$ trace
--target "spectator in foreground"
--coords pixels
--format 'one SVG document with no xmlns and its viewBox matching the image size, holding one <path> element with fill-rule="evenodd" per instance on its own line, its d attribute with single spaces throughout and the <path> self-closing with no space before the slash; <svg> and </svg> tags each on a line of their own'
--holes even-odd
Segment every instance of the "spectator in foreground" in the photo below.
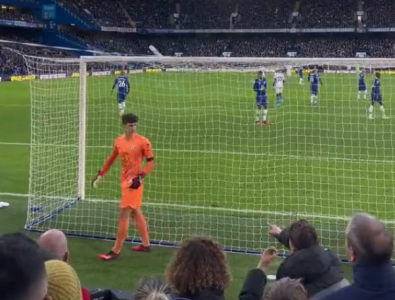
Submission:
<svg viewBox="0 0 395 300">
<path fill-rule="evenodd" d="M 65 235 L 62 231 L 56 229 L 52 229 L 43 233 L 40 237 L 37 242 L 41 249 L 48 251 L 50 253 L 57 259 L 68 263 L 69 257 L 68 247 L 67 243 L 67 239 Z"/>
<path fill-rule="evenodd" d="M 338 291 L 325 299 L 326 300 L 391 300 L 395 299 L 395 276 L 391 261 L 394 240 L 392 234 L 386 229 L 382 223 L 368 214 L 358 213 L 349 222 L 346 232 L 346 243 L 349 259 L 353 266 L 354 283 Z"/>
<path fill-rule="evenodd" d="M 141 281 L 137 289 L 134 300 L 167 300 L 171 299 L 171 294 L 172 294 L 170 286 L 168 284 L 164 283 L 160 280 L 155 278 L 148 278 Z"/>
<path fill-rule="evenodd" d="M 82 300 L 81 287 L 80 281 L 76 273 L 72 267 L 63 261 L 57 260 L 46 261 L 45 266 L 47 274 L 48 285 L 48 289 L 47 300 Z"/>
<path fill-rule="evenodd" d="M 217 242 L 210 238 L 206 237 L 195 237 L 195 238 L 184 240 L 180 248 L 175 254 L 174 258 L 168 267 L 167 272 L 167 280 L 176 296 L 193 300 L 223 300 L 225 290 L 228 286 L 231 278 L 227 262 L 226 255 L 222 248 Z"/>
<path fill-rule="evenodd" d="M 8 234 L 0 237 L 0 300 L 44 300 L 47 293 L 47 285 L 45 268 L 43 260 L 41 258 L 38 245 L 31 239 L 20 233 Z"/>
<path fill-rule="evenodd" d="M 281 279 L 273 284 L 267 294 L 265 295 L 264 300 L 307 300 L 307 293 L 301 281 L 302 280 L 292 279 L 287 277 Z"/>
<path fill-rule="evenodd" d="M 258 264 L 257 268 L 250 270 L 247 275 L 245 280 L 241 291 L 239 295 L 239 300 L 261 300 L 263 295 L 264 289 L 266 285 L 267 281 L 267 277 L 266 275 L 268 266 L 277 258 L 277 250 L 273 248 L 269 248 L 264 250 L 260 258 L 259 264 Z"/>
<path fill-rule="evenodd" d="M 55 260 L 59 260 L 68 263 L 69 261 L 69 254 L 68 247 L 67 238 L 63 232 L 54 228 L 43 233 L 38 240 L 38 244 L 41 249 L 41 255 L 44 261 Z M 90 294 L 86 288 L 82 287 L 82 292 L 83 300 L 90 300 L 91 298 Z"/>
<path fill-rule="evenodd" d="M 325 249 L 319 245 L 317 234 L 315 228 L 305 220 L 300 220 L 293 223 L 290 227 L 283 230 L 273 224 L 268 232 L 279 240 L 278 241 L 290 249 L 291 254 L 281 263 L 277 272 L 277 280 L 287 277 L 294 279 L 301 279 L 309 298 L 313 297 L 317 300 L 327 296 L 350 283 L 344 277 L 344 272 L 339 257 L 335 254 Z"/>
</svg>

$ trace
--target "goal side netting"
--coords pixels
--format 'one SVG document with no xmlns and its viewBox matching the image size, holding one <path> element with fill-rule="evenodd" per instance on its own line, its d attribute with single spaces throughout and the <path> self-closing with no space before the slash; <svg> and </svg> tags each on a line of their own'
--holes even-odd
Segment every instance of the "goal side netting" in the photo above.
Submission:
<svg viewBox="0 0 395 300">
<path fill-rule="evenodd" d="M 152 141 L 156 165 L 145 181 L 142 209 L 147 218 L 152 243 L 163 245 L 175 245 L 185 238 L 196 235 L 214 236 L 229 251 L 254 253 L 275 242 L 268 234 L 268 223 L 284 226 L 301 217 L 313 223 L 319 232 L 320 243 L 345 257 L 344 240 L 348 218 L 356 212 L 369 212 L 393 227 L 395 217 L 394 200 L 394 125 L 391 118 L 392 107 L 394 59 L 208 58 L 132 57 L 84 57 L 80 59 L 53 59 L 25 56 L 29 72 L 37 77 L 30 82 L 31 110 L 31 147 L 29 199 L 26 229 L 33 230 L 60 229 L 71 235 L 93 238 L 112 239 L 116 237 L 120 198 L 120 166 L 118 161 L 105 177 L 99 189 L 90 189 L 90 182 L 111 151 L 115 138 L 123 133 L 115 91 L 111 94 L 114 79 L 125 72 L 131 82 L 131 92 L 126 101 L 126 110 L 139 116 L 138 132 Z M 267 81 L 268 119 L 274 125 L 268 126 L 255 124 L 257 113 L 256 96 L 253 87 L 258 71 L 263 71 Z M 369 120 L 370 92 L 375 71 L 380 71 L 383 102 L 387 119 L 382 119 L 382 111 L 376 102 L 373 113 L 375 119 Z M 319 88 L 317 103 L 311 104 L 311 92 L 308 73 L 316 69 L 323 83 Z M 278 102 L 272 80 L 276 71 L 284 74 L 283 98 Z M 359 93 L 358 74 L 363 69 L 368 91 Z M 130 226 L 129 241 L 140 241 L 137 232 Z M 304 75 L 301 81 L 297 71 L 301 67 Z"/>
</svg>

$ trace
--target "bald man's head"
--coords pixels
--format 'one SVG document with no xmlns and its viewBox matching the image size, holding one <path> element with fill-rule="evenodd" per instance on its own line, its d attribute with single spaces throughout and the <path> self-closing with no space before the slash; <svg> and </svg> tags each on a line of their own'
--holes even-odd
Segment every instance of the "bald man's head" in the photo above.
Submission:
<svg viewBox="0 0 395 300">
<path fill-rule="evenodd" d="M 51 229 L 42 234 L 37 242 L 41 248 L 47 251 L 52 254 L 52 256 L 61 261 L 68 262 L 69 255 L 68 252 L 67 239 L 65 235 L 62 231 L 55 229 Z"/>
<path fill-rule="evenodd" d="M 347 245 L 349 252 L 351 262 L 357 262 L 371 264 L 385 264 L 390 262 L 393 250 L 393 236 L 384 226 L 379 220 L 367 214 L 360 213 L 353 216 L 349 223 L 346 231 L 347 241 Z"/>
</svg>

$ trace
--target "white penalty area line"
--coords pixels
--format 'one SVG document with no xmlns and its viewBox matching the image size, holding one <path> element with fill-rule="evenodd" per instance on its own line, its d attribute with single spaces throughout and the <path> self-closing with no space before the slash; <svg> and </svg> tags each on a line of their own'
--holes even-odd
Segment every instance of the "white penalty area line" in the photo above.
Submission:
<svg viewBox="0 0 395 300">
<path fill-rule="evenodd" d="M 342 157 L 334 157 L 330 156 L 326 157 L 318 156 L 309 156 L 301 155 L 285 154 L 271 153 L 265 152 L 261 153 L 241 152 L 228 151 L 214 150 L 198 150 L 186 149 L 184 150 L 180 149 L 158 148 L 154 148 L 154 152 L 156 151 L 160 152 L 181 153 L 199 154 L 222 155 L 226 157 L 226 155 L 233 155 L 262 158 L 273 157 L 281 159 L 294 159 L 308 161 L 338 162 L 357 163 L 374 164 L 378 163 L 385 164 L 395 164 L 395 160 L 371 159 L 358 159 Z M 35 146 L 40 147 L 51 147 L 74 148 L 78 148 L 78 145 L 47 144 L 35 144 Z M 0 145 L 9 146 L 22 146 L 29 147 L 32 145 L 29 143 L 11 142 L 0 142 Z M 87 148 L 100 149 L 113 149 L 109 146 L 87 146 Z"/>
<path fill-rule="evenodd" d="M 230 213 L 236 213 L 248 215 L 260 215 L 260 217 L 267 215 L 272 216 L 286 217 L 295 218 L 318 219 L 337 221 L 342 221 L 346 222 L 350 220 L 350 217 L 342 216 L 323 215 L 293 212 L 271 211 L 244 209 L 221 208 L 217 207 L 185 205 L 179 204 L 169 203 L 163 200 L 159 201 L 153 200 L 155 202 L 143 202 L 143 206 L 154 207 L 170 208 L 204 212 L 207 211 L 212 211 Z M 49 196 L 43 195 L 36 196 L 36 197 L 53 200 L 72 201 L 76 199 L 75 197 Z M 16 193 L 0 192 L 0 196 L 22 198 L 26 198 L 35 195 Z M 87 198 L 81 202 L 101 203 L 99 202 L 119 204 L 119 200 L 93 199 Z M 380 220 L 384 223 L 389 224 L 395 224 L 395 220 Z M 201 203 L 204 201 L 193 201 L 197 203 Z M 241 217 L 245 219 L 245 216 Z"/>
</svg>

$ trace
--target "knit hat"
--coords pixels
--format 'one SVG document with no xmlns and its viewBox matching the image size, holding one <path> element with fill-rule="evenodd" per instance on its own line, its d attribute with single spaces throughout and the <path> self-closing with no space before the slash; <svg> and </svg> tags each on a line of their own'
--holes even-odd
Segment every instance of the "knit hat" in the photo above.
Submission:
<svg viewBox="0 0 395 300">
<path fill-rule="evenodd" d="M 48 286 L 48 295 L 52 297 L 52 300 L 82 300 L 82 296 L 81 287 L 80 281 L 76 273 L 72 267 L 66 263 L 62 261 L 56 260 L 52 260 L 45 262 L 47 276 Z"/>
</svg>

